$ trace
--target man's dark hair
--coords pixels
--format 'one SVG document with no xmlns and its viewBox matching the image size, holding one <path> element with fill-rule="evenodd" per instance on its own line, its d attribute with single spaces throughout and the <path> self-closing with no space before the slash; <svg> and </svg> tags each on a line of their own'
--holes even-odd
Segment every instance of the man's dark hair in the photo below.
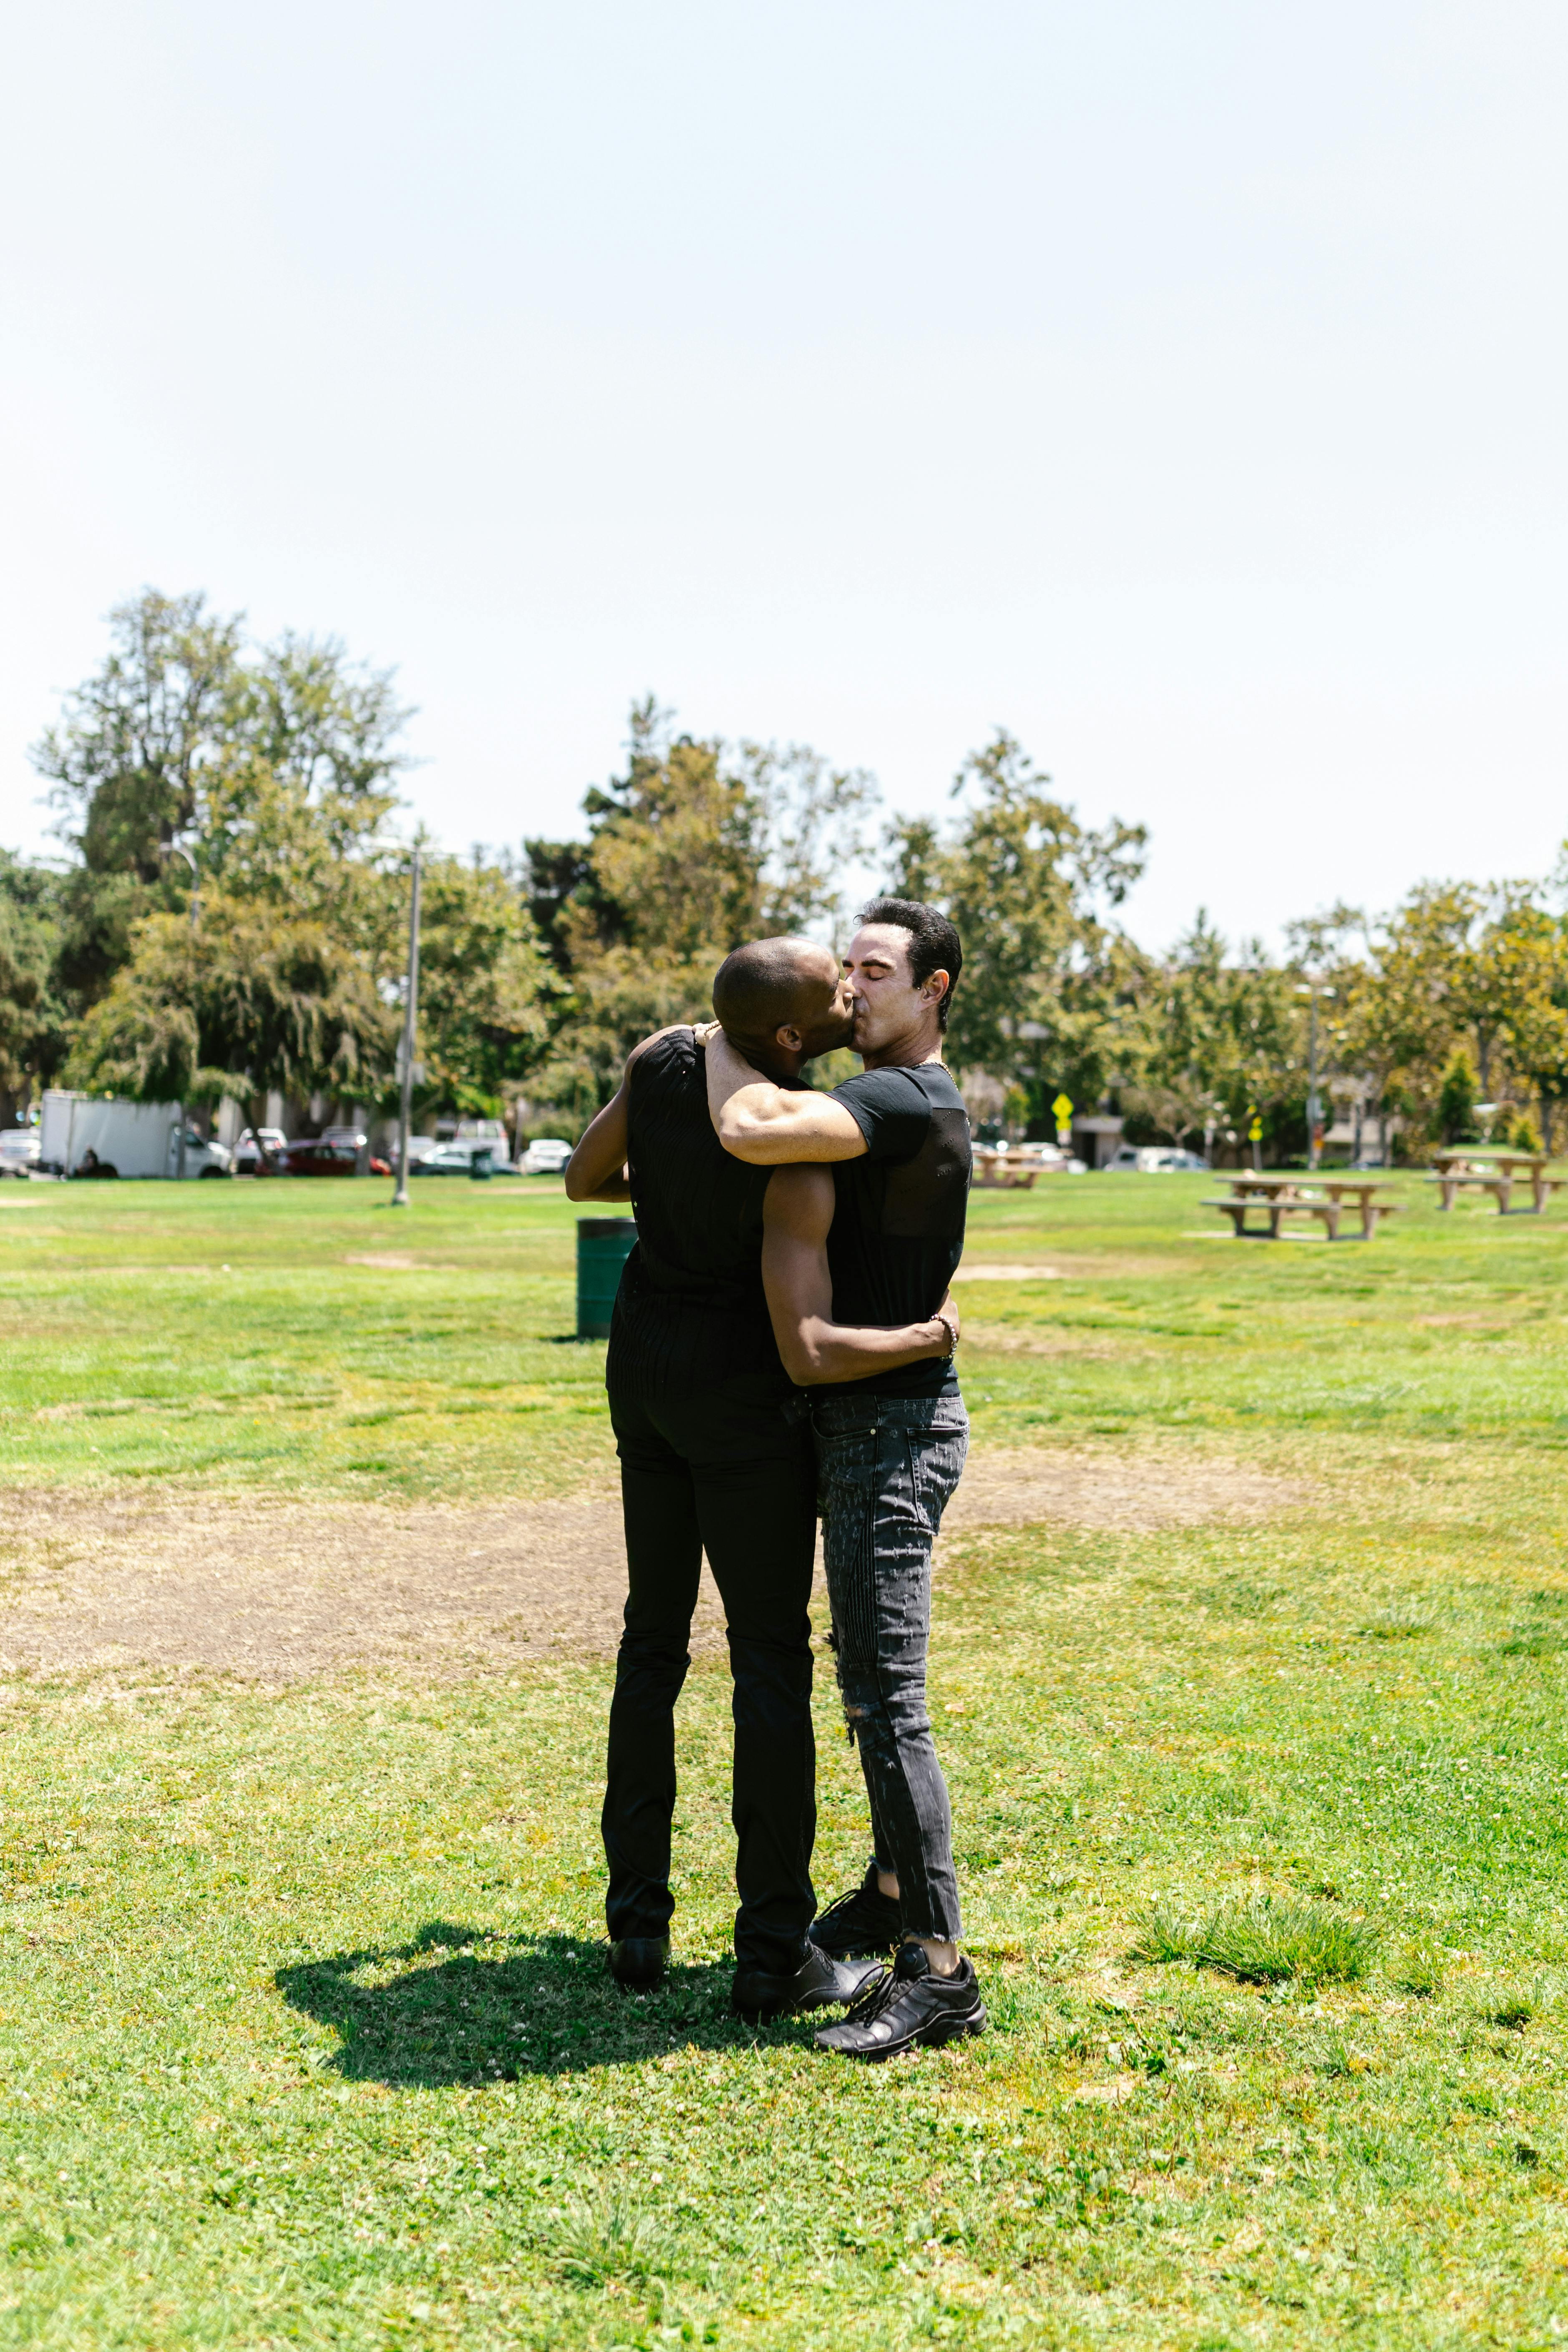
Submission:
<svg viewBox="0 0 1568 2352">
<path fill-rule="evenodd" d="M 811 1007 L 808 976 L 803 967 L 804 957 L 823 952 L 814 942 L 793 937 L 779 937 L 747 943 L 726 957 L 714 978 L 712 998 L 715 1013 L 726 1031 L 742 1039 L 770 1039 L 779 1026 L 796 1023 Z"/>
<path fill-rule="evenodd" d="M 958 932 L 949 919 L 929 904 L 885 897 L 869 902 L 861 911 L 861 923 L 896 926 L 910 933 L 909 957 L 911 977 L 918 987 L 938 970 L 947 971 L 950 982 L 938 1009 L 939 1028 L 946 1030 L 952 999 L 963 965 L 963 952 Z"/>
</svg>

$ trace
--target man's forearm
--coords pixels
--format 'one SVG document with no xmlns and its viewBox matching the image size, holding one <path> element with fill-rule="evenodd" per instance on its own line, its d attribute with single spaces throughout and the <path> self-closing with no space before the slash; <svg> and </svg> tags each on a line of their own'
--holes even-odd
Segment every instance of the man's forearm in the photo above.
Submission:
<svg viewBox="0 0 1568 2352">
<path fill-rule="evenodd" d="M 897 1370 L 911 1363 L 947 1356 L 952 1349 L 952 1332 L 938 1318 L 901 1327 L 846 1327 L 813 1317 L 801 1321 L 785 1353 L 785 1368 L 799 1386 L 856 1380 Z"/>
<path fill-rule="evenodd" d="M 717 1028 L 707 1042 L 706 1065 L 710 1115 L 724 1150 L 755 1165 L 784 1165 L 804 1161 L 830 1162 L 862 1156 L 867 1149 L 859 1126 L 847 1108 L 826 1094 L 784 1088 L 761 1075 Z"/>
</svg>

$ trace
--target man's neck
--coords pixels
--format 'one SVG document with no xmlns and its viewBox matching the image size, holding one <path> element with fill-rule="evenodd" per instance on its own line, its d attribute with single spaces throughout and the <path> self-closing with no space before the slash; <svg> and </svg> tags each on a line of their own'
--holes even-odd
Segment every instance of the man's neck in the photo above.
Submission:
<svg viewBox="0 0 1568 2352">
<path fill-rule="evenodd" d="M 759 1073 L 777 1085 L 791 1085 L 796 1080 L 806 1057 L 804 1053 L 783 1047 L 770 1040 L 767 1044 L 733 1037 L 725 1032 L 730 1043 Z"/>
<path fill-rule="evenodd" d="M 942 1034 L 932 1022 L 920 1024 L 917 1028 L 862 1055 L 865 1069 L 889 1067 L 910 1067 L 942 1062 Z"/>
</svg>

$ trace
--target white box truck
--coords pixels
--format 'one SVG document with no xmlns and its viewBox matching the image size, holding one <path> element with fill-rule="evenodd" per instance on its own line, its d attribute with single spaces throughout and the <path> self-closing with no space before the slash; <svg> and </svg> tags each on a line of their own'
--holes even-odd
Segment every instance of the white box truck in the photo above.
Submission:
<svg viewBox="0 0 1568 2352">
<path fill-rule="evenodd" d="M 47 1090 L 43 1096 L 37 1165 L 40 1172 L 67 1176 L 90 1174 L 96 1167 L 112 1169 L 120 1178 L 172 1178 L 181 1173 L 181 1130 L 184 1129 L 184 1174 L 186 1179 L 228 1174 L 231 1156 L 223 1146 L 205 1140 L 185 1123 L 180 1104 L 142 1104 L 121 1098 L 98 1098 L 65 1090 Z"/>
</svg>

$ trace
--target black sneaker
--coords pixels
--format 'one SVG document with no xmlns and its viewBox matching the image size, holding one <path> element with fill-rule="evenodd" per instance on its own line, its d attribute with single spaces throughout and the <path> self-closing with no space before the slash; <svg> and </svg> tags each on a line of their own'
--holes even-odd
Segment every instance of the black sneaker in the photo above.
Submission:
<svg viewBox="0 0 1568 2352">
<path fill-rule="evenodd" d="M 845 2019 L 814 2035 L 817 2047 L 868 2062 L 879 2061 L 918 2045 L 933 2045 L 985 2030 L 987 2020 L 973 1969 L 967 1958 L 961 1958 L 954 1972 L 946 1978 L 934 1974 L 922 1946 L 908 1941 L 900 1947 L 892 1969 L 884 1970 Z"/>
<path fill-rule="evenodd" d="M 876 1970 L 873 1965 L 838 1961 L 809 1943 L 798 1969 L 788 1974 L 738 1969 L 732 1984 L 731 2007 L 735 2013 L 751 2022 L 765 2022 L 783 2015 L 856 2001 Z"/>
<path fill-rule="evenodd" d="M 628 1937 L 612 1942 L 608 1964 L 617 1984 L 625 1990 L 649 1990 L 657 1988 L 662 1980 L 669 1952 L 668 1937 Z"/>
<path fill-rule="evenodd" d="M 881 1957 L 895 1950 L 903 1934 L 900 1902 L 883 1895 L 878 1885 L 875 1864 L 868 1866 L 861 1885 L 829 1906 L 814 1922 L 809 1931 L 811 1940 L 836 1958 Z"/>
</svg>

